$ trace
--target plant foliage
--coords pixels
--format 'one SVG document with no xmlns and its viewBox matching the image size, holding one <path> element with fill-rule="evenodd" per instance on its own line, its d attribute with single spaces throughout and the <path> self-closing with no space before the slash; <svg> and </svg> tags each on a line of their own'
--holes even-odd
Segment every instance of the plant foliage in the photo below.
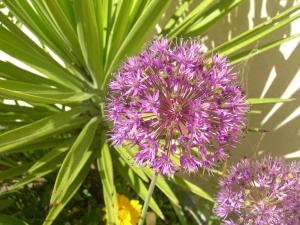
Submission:
<svg viewBox="0 0 300 225">
<path fill-rule="evenodd" d="M 138 53 L 148 40 L 154 35 L 165 35 L 169 38 L 201 36 L 219 20 L 244 1 L 242 0 L 204 0 L 200 1 L 182 0 L 180 4 L 171 0 L 46 0 L 2 0 L 0 15 L 0 50 L 32 69 L 28 70 L 6 61 L 0 61 L 0 170 L 0 180 L 6 184 L 6 188 L 1 190 L 1 194 L 7 194 L 48 174 L 58 172 L 50 200 L 50 209 L 43 225 L 50 225 L 78 190 L 88 174 L 91 167 L 97 167 L 99 172 L 99 180 L 102 184 L 105 203 L 110 212 L 108 218 L 113 225 L 117 222 L 112 214 L 116 209 L 116 189 L 114 183 L 114 175 L 118 174 L 125 179 L 132 188 L 141 198 L 145 199 L 149 179 L 153 172 L 147 168 L 139 169 L 133 165 L 128 152 L 110 145 L 106 137 L 109 126 L 104 117 L 105 99 L 107 92 L 107 84 L 112 74 L 126 57 Z M 300 4 L 289 9 L 259 25 L 210 50 L 207 54 L 218 51 L 236 63 L 265 51 L 297 36 L 292 36 L 259 46 L 255 52 L 251 51 L 252 44 L 300 17 Z M 175 179 L 167 181 L 161 177 L 157 180 L 157 186 L 169 199 L 182 224 L 185 223 L 183 210 L 170 185 L 178 185 L 210 201 L 214 200 L 206 191 L 183 178 L 179 176 Z M 273 98 L 271 99 L 249 99 L 250 104 L 260 104 L 282 102 L 287 100 Z M 165 218 L 155 199 L 151 199 L 150 206 L 160 218 Z M 40 157 L 36 159 L 30 156 L 36 151 L 40 152 Z M 1 216 L 0 221 L 7 221 L 9 216 Z M 6 100 L 13 100 L 9 105 Z M 9 14 L 2 9 L 8 9 Z M 19 182 L 12 183 L 12 179 Z M 15 224 L 26 224 L 21 222 Z"/>
</svg>

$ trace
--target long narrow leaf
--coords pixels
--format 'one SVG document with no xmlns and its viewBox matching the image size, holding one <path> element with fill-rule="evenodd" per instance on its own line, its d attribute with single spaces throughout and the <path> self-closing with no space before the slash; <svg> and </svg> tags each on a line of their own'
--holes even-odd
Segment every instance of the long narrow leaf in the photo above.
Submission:
<svg viewBox="0 0 300 225">
<path fill-rule="evenodd" d="M 81 170 L 79 174 L 78 174 L 73 182 L 67 187 L 66 188 L 66 192 L 60 194 L 62 194 L 62 195 L 58 202 L 54 202 L 53 204 L 50 204 L 50 209 L 46 218 L 43 224 L 44 225 L 51 225 L 54 221 L 55 219 L 65 206 L 75 194 L 77 192 L 88 173 L 90 168 L 89 166 L 93 159 L 91 156 L 89 160 L 86 164 Z"/>
<path fill-rule="evenodd" d="M 79 93 L 73 92 L 64 92 L 49 88 L 44 87 L 43 89 L 36 85 L 32 85 L 27 83 L 21 82 L 12 81 L 0 80 L 0 96 L 9 99 L 22 100 L 30 102 L 41 103 L 48 103 L 52 104 L 59 103 L 65 104 L 72 103 L 79 103 L 83 101 L 92 98 L 93 94 L 83 92 Z"/>
<path fill-rule="evenodd" d="M 180 205 L 177 205 L 172 202 L 171 203 L 171 204 L 176 214 L 178 219 L 179 219 L 181 225 L 189 225 L 189 223 L 188 222 L 185 214 L 184 211 Z"/>
<path fill-rule="evenodd" d="M 66 148 L 72 145 L 73 144 L 76 136 L 75 134 L 75 137 L 67 138 L 57 138 L 53 137 L 45 139 L 42 140 L 42 141 L 24 146 L 22 146 L 15 148 L 12 150 L 10 150 L 10 153 L 21 152 L 31 151 L 42 150 L 57 149 L 61 149 Z M 85 122 L 88 122 L 87 118 Z"/>
<path fill-rule="evenodd" d="M 142 170 L 135 165 L 133 164 L 132 160 L 132 156 L 124 149 L 119 147 L 115 147 L 114 150 L 116 150 L 129 167 L 144 181 L 147 182 L 149 182 L 149 180 L 147 176 L 146 176 Z"/>
<path fill-rule="evenodd" d="M 300 17 L 300 11 L 299 13 L 300 5 L 297 5 L 293 7 L 288 9 L 280 14 L 267 21 L 263 23 L 258 25 L 252 29 L 243 33 L 239 35 L 227 42 L 216 47 L 210 51 L 206 52 L 209 56 L 212 52 L 219 52 L 225 55 L 229 55 L 242 48 L 256 41 L 277 30 L 281 27 L 291 22 Z"/>
<path fill-rule="evenodd" d="M 115 19 L 110 36 L 110 37 L 107 48 L 107 62 L 110 63 L 112 59 L 117 52 L 126 36 L 128 28 L 129 28 L 129 21 L 127 16 L 130 14 L 131 7 L 133 3 L 133 1 L 123 0 L 119 0 L 116 12 Z"/>
<path fill-rule="evenodd" d="M 72 49 L 67 45 L 59 34 L 54 29 L 52 24 L 48 21 L 46 16 L 39 10 L 41 9 L 35 4 L 42 1 L 31 1 L 32 5 L 27 1 L 17 1 L 3 0 L 13 14 L 34 33 L 41 42 L 46 45 L 52 50 L 69 66 L 75 69 L 80 71 L 82 66 L 78 60 L 73 54 Z M 65 1 L 59 1 L 60 3 Z M 31 7 L 35 5 L 35 8 Z"/>
<path fill-rule="evenodd" d="M 93 117 L 88 123 L 81 132 L 75 141 L 67 155 L 64 160 L 57 176 L 51 197 L 50 202 L 51 208 L 43 225 L 50 225 L 67 203 L 71 197 L 75 194 L 81 183 L 87 174 L 89 166 L 89 163 L 92 158 L 93 152 L 90 148 L 94 139 L 94 137 L 99 121 L 99 117 Z"/>
<path fill-rule="evenodd" d="M 170 32 L 168 37 L 171 39 L 183 33 L 189 26 L 193 25 L 194 22 L 198 20 L 205 11 L 214 3 L 215 3 L 215 0 L 204 0 L 196 6 L 183 20 L 181 23 Z"/>
<path fill-rule="evenodd" d="M 129 184 L 138 195 L 144 200 L 146 199 L 147 195 L 147 188 L 140 178 L 135 174 L 125 162 L 123 159 L 117 158 L 117 160 L 113 162 L 116 167 L 118 172 Z M 149 206 L 160 218 L 164 219 L 164 216 L 161 210 L 154 199 L 152 198 L 151 197 Z"/>
<path fill-rule="evenodd" d="M 170 201 L 177 205 L 179 205 L 179 201 L 175 194 L 170 187 L 163 177 L 159 176 L 157 178 L 156 185 L 168 198 Z M 154 174 L 154 173 L 151 169 L 147 168 L 143 168 L 143 170 L 148 177 L 151 178 Z"/>
<path fill-rule="evenodd" d="M 213 7 L 203 14 L 202 18 L 198 21 L 194 23 L 194 25 L 189 27 L 183 34 L 184 37 L 196 36 L 200 35 L 215 24 L 218 20 L 222 18 L 241 3 L 244 1 L 242 0 L 230 0 L 224 1 L 220 0 L 218 4 L 214 5 Z"/>
<path fill-rule="evenodd" d="M 146 6 L 149 2 L 149 0 L 139 1 L 141 0 L 134 0 L 134 2 L 130 12 L 128 26 L 129 24 L 129 29 L 131 29 L 133 27 L 137 20 L 143 12 Z"/>
<path fill-rule="evenodd" d="M 80 48 L 77 36 L 76 31 L 65 14 L 65 13 L 61 7 L 59 1 L 45 0 L 47 1 L 43 1 L 44 4 L 47 11 L 50 15 L 53 22 L 51 22 L 57 26 L 58 32 L 62 35 L 64 40 L 68 43 L 71 48 L 75 53 L 80 62 L 83 62 L 82 54 Z M 40 2 L 42 1 L 38 0 L 36 0 Z"/>
<path fill-rule="evenodd" d="M 103 187 L 103 193 L 106 207 L 107 215 L 107 223 L 110 224 L 118 224 L 118 217 L 115 215 L 118 215 L 118 206 L 117 195 L 114 183 L 113 167 L 111 155 L 110 150 L 107 144 L 108 143 L 104 143 L 100 153 L 100 157 L 97 160 L 97 164 L 102 183 Z"/>
<path fill-rule="evenodd" d="M 90 157 L 91 155 L 90 147 L 94 139 L 94 137 L 99 121 L 99 117 L 93 117 L 88 123 L 81 132 L 75 141 L 67 155 L 61 167 L 57 176 L 53 190 L 53 193 L 51 197 L 50 203 L 53 203 L 61 198 L 61 194 L 64 193 L 67 188 L 67 186 L 71 184 L 74 180 L 76 176 L 84 166 Z"/>
<path fill-rule="evenodd" d="M 235 64 L 248 59 L 271 49 L 280 45 L 283 43 L 296 38 L 300 37 L 300 34 L 296 34 L 296 35 L 289 36 L 266 44 L 261 46 L 256 47 L 256 48 L 244 51 L 235 55 L 230 56 L 228 57 L 230 61 L 231 64 Z"/>
<path fill-rule="evenodd" d="M 83 107 L 81 108 L 77 108 L 67 112 L 56 113 L 55 115 L 45 118 L 28 125 L 12 130 L 6 132 L 0 135 L 0 153 L 9 152 L 9 151 L 24 145 L 36 142 L 40 139 L 49 137 L 55 133 L 59 133 L 59 132 L 77 127 L 85 123 L 86 119 L 83 118 L 79 120 L 78 119 L 79 114 L 87 110 L 88 109 Z"/>
<path fill-rule="evenodd" d="M 75 13 L 77 21 L 77 32 L 82 53 L 87 67 L 93 79 L 94 85 L 97 89 L 101 85 L 104 77 L 103 70 L 103 52 L 102 29 L 98 27 L 100 21 L 97 21 L 98 18 L 95 12 L 95 6 L 94 1 L 76 0 L 74 3 Z"/>
<path fill-rule="evenodd" d="M 171 17 L 170 18 L 164 27 L 161 33 L 164 35 L 168 35 L 168 34 L 176 25 L 180 19 L 182 19 L 184 13 L 186 13 L 189 9 L 189 8 L 193 2 L 193 0 L 184 0 L 178 7 Z"/>
<path fill-rule="evenodd" d="M 27 184 L 37 179 L 55 171 L 59 168 L 64 158 L 65 154 L 65 152 L 70 148 L 64 148 L 62 149 L 55 149 L 51 151 L 40 159 L 35 162 L 27 171 L 28 171 L 25 177 L 21 179 L 15 184 L 12 185 L 8 187 L 8 191 L 12 191 L 18 189 Z"/>
<path fill-rule="evenodd" d="M 212 202 L 215 202 L 212 196 L 208 193 L 198 186 L 194 184 L 183 178 L 176 176 L 172 181 L 176 184 L 180 186 L 197 195 Z"/>
<path fill-rule="evenodd" d="M 43 77 L 25 70 L 20 68 L 9 62 L 6 62 L 0 61 L 0 66 L 1 70 L 0 73 L 0 77 L 10 80 L 14 80 L 24 82 L 29 82 L 34 84 L 38 84 L 46 87 L 53 86 L 59 88 L 63 88 L 65 87 L 56 82 L 52 80 Z"/>
<path fill-rule="evenodd" d="M 0 172 L 0 181 L 7 180 L 5 179 L 10 179 L 16 176 L 18 176 L 22 174 L 30 168 L 33 164 L 34 163 L 24 163 L 26 164 L 22 164 L 18 166 L 5 170 Z"/>
<path fill-rule="evenodd" d="M 268 104 L 281 103 L 293 101 L 295 99 L 289 99 L 273 98 L 250 98 L 248 99 L 247 100 L 248 104 L 252 105 L 263 104 Z"/>
<path fill-rule="evenodd" d="M 62 85 L 75 90 L 85 87 L 85 84 L 80 80 L 70 73 L 60 65 L 49 55 L 42 50 L 30 39 L 24 35 L 21 35 L 11 31 L 18 29 L 15 25 L 11 22 L 0 12 L 0 21 L 5 24 L 8 29 L 6 29 L 2 26 L 0 26 L 0 36 L 1 34 L 0 44 L 1 50 L 5 52 L 10 55 L 12 55 L 16 58 L 31 66 L 40 72 L 44 74 L 50 78 L 56 81 Z"/>
<path fill-rule="evenodd" d="M 163 0 L 165 1 L 157 0 L 153 0 L 149 4 L 130 31 L 114 58 L 110 64 L 105 71 L 105 76 L 104 81 L 102 84 L 102 89 L 105 87 L 108 80 L 112 71 L 117 67 L 122 59 L 126 55 L 132 55 L 138 52 L 144 44 L 147 39 L 154 28 L 156 24 L 161 17 L 167 7 L 171 2 L 170 0 Z"/>
</svg>

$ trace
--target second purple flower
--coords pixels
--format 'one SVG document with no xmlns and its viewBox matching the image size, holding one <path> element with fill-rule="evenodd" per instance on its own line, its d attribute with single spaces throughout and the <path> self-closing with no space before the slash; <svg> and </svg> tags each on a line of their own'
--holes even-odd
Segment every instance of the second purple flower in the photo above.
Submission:
<svg viewBox="0 0 300 225">
<path fill-rule="evenodd" d="M 245 117 L 248 107 L 244 95 L 236 81 L 236 76 L 230 70 L 227 60 L 216 55 L 206 59 L 201 43 L 193 40 L 168 43 L 167 39 L 155 40 L 145 51 L 136 56 L 129 58 L 114 75 L 114 79 L 109 86 L 111 90 L 107 110 L 107 117 L 113 121 L 112 140 L 114 144 L 126 144 L 139 147 L 139 151 L 135 156 L 136 163 L 140 165 L 147 164 L 158 173 L 171 176 L 181 168 L 188 173 L 197 171 L 200 167 L 204 169 L 215 166 L 217 162 L 227 157 L 226 148 L 234 147 L 245 126 Z"/>
</svg>

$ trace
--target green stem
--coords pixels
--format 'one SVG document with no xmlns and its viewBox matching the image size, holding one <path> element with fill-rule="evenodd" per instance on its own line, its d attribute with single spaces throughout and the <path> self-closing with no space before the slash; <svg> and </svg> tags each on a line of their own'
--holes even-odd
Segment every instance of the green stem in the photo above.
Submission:
<svg viewBox="0 0 300 225">
<path fill-rule="evenodd" d="M 158 176 L 157 174 L 154 174 L 151 181 L 149 188 L 148 193 L 145 200 L 142 211 L 139 221 L 138 225 L 143 225 L 146 217 L 146 215 L 150 201 L 150 200 L 152 196 L 156 181 L 156 180 Z"/>
</svg>

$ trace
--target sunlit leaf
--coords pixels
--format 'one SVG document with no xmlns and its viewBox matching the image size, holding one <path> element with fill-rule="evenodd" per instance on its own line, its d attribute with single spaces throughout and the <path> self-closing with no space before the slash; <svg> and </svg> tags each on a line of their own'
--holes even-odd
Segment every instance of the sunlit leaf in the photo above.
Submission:
<svg viewBox="0 0 300 225">
<path fill-rule="evenodd" d="M 178 176 L 176 176 L 173 180 L 175 184 L 179 185 L 180 186 L 197 195 L 200 197 L 201 197 L 212 202 L 215 202 L 213 198 L 210 194 L 205 191 L 200 187 L 192 183 L 185 179 Z"/>
<path fill-rule="evenodd" d="M 124 161 L 123 159 L 117 159 L 114 163 L 116 167 L 118 172 L 129 184 L 143 200 L 145 200 L 148 192 L 148 190 L 144 183 L 142 181 L 130 168 Z M 164 216 L 161 210 L 154 199 L 152 197 L 149 204 L 149 205 L 152 210 L 161 218 L 164 219 Z"/>
<path fill-rule="evenodd" d="M 248 99 L 247 100 L 248 104 L 252 105 L 263 104 L 268 104 L 281 103 L 293 101 L 295 99 L 289 99 L 273 98 L 250 98 Z"/>
<path fill-rule="evenodd" d="M 106 142 L 104 144 L 101 150 L 100 156 L 97 160 L 97 164 L 102 183 L 103 187 L 103 192 L 107 215 L 107 223 L 110 224 L 118 224 L 118 217 L 115 215 L 118 215 L 118 206 L 117 195 L 114 183 L 113 167 L 111 155 L 110 150 Z"/>
<path fill-rule="evenodd" d="M 89 162 L 92 160 L 93 152 L 90 148 L 92 144 L 97 127 L 99 124 L 99 117 L 93 117 L 83 129 L 75 141 L 67 155 L 63 161 L 62 165 L 58 173 L 55 183 L 50 201 L 51 208 L 44 222 L 45 225 L 52 224 L 57 216 L 67 203 L 77 191 L 88 172 L 89 166 Z"/>
<path fill-rule="evenodd" d="M 12 130 L 6 132 L 0 135 L 0 153 L 8 152 L 20 146 L 36 142 L 40 139 L 49 137 L 55 133 L 59 133 L 60 132 L 77 127 L 85 123 L 87 119 L 83 119 L 77 120 L 80 113 L 84 112 L 88 108 L 78 108 L 67 112 L 62 112 L 45 118 L 28 125 Z"/>
</svg>

